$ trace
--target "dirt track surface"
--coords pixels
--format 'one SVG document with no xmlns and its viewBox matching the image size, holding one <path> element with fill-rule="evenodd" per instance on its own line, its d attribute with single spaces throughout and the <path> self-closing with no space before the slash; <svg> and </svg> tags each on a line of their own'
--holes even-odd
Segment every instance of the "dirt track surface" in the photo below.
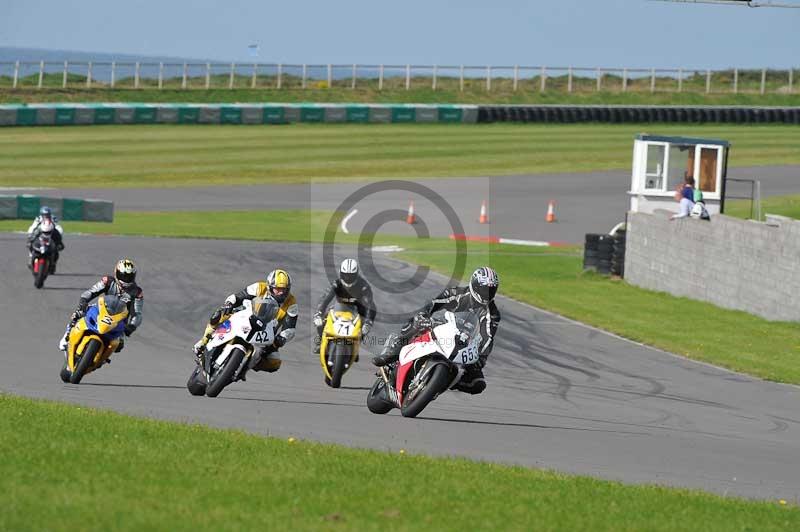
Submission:
<svg viewBox="0 0 800 532">
<path fill-rule="evenodd" d="M 623 219 L 629 205 L 630 171 L 619 170 L 603 172 L 447 179 L 423 179 L 416 182 L 439 194 L 452 207 L 466 234 L 552 242 L 582 243 L 586 232 L 606 232 Z M 345 199 L 369 183 L 340 183 L 336 184 L 290 185 L 219 186 L 157 189 L 92 189 L 38 190 L 33 192 L 42 195 L 95 198 L 114 201 L 116 210 L 150 211 L 167 210 L 246 210 L 270 209 L 338 210 Z M 448 236 L 455 231 L 451 223 L 429 199 L 421 195 L 385 185 L 387 189 L 370 195 L 354 205 L 359 212 L 350 219 L 348 229 L 357 233 L 376 215 L 397 209 L 395 222 L 380 226 L 380 231 L 413 235 L 413 229 L 403 223 L 410 202 L 414 200 L 416 213 L 432 236 Z M 732 168 L 728 177 L 761 179 L 763 195 L 800 194 L 800 166 Z M 549 200 L 554 200 L 557 223 L 545 223 Z M 486 200 L 490 224 L 478 224 L 481 203 Z M 731 195 L 741 196 L 750 192 L 749 185 L 731 184 Z"/>
<path fill-rule="evenodd" d="M 343 389 L 333 390 L 323 385 L 318 359 L 310 354 L 311 311 L 325 282 L 317 246 L 220 241 L 70 236 L 58 275 L 47 280 L 45 290 L 36 291 L 24 262 L 24 244 L 21 235 L 0 234 L 0 334 L 4 340 L 0 386 L 1 391 L 83 404 L 143 416 L 235 428 L 277 436 L 292 436 L 360 447 L 448 455 L 542 467 L 638 483 L 660 483 L 751 497 L 796 500 L 800 493 L 800 388 L 761 381 L 694 362 L 641 346 L 500 297 L 501 323 L 497 344 L 487 368 L 488 390 L 478 397 L 449 392 L 437 399 L 418 419 L 402 419 L 396 411 L 382 417 L 368 413 L 364 396 L 374 377 L 367 352 L 345 378 Z M 229 294 L 279 264 L 292 272 L 300 307 L 299 337 L 282 350 L 284 365 L 277 374 L 250 373 L 247 382 L 233 384 L 216 399 L 190 397 L 184 385 L 193 365 L 190 349 L 211 310 Z M 64 385 L 57 376 L 63 360 L 55 345 L 81 291 L 109 269 L 120 255 L 131 255 L 138 261 L 145 298 L 144 325 L 109 365 L 86 377 L 82 385 Z M 442 279 L 436 276 L 409 294 L 377 294 L 378 307 L 410 310 L 441 287 Z M 375 260 L 383 276 L 400 284 L 415 268 L 381 255 Z M 374 337 L 386 337 L 387 325 L 378 323 Z"/>
</svg>

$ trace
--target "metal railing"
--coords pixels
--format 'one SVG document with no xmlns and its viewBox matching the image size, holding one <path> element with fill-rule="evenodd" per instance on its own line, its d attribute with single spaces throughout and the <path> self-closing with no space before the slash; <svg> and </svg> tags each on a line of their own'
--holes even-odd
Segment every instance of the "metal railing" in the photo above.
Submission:
<svg viewBox="0 0 800 532">
<path fill-rule="evenodd" d="M 666 92 L 784 94 L 795 92 L 795 69 L 684 69 L 527 66 L 399 65 L 160 62 L 45 62 L 15 61 L 0 63 L 0 88 L 21 89 L 39 88 L 192 89 L 327 89 L 336 88 L 386 90 L 408 90 L 422 89 L 460 91 L 513 92 L 522 91 L 547 92 Z"/>
<path fill-rule="evenodd" d="M 732 199 L 750 200 L 750 219 L 758 221 L 762 221 L 761 202 L 761 185 L 760 180 L 750 179 L 732 178 L 728 177 L 726 182 L 741 183 L 746 183 L 750 185 L 750 195 L 745 195 L 731 194 L 731 189 L 727 188 L 725 195 L 725 200 Z"/>
</svg>

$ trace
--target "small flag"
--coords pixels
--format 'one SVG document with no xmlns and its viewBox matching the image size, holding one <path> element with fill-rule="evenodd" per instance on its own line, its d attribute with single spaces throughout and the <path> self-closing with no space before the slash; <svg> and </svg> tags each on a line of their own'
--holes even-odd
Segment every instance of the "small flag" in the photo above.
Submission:
<svg viewBox="0 0 800 532">
<path fill-rule="evenodd" d="M 248 46 L 248 55 L 251 57 L 258 57 L 259 48 L 259 44 L 252 44 Z"/>
</svg>

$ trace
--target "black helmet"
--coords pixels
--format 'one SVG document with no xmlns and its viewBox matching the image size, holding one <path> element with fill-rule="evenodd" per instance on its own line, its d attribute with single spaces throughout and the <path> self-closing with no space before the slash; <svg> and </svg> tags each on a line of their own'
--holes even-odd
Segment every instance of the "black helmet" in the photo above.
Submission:
<svg viewBox="0 0 800 532">
<path fill-rule="evenodd" d="M 133 261 L 128 258 L 123 258 L 117 262 L 115 270 L 115 278 L 122 288 L 127 288 L 135 282 L 136 276 L 136 267 Z"/>
<path fill-rule="evenodd" d="M 469 287 L 470 292 L 473 298 L 478 304 L 487 305 L 495 297 L 499 284 L 499 279 L 497 274 L 491 267 L 481 267 L 474 271 L 471 277 Z"/>
<path fill-rule="evenodd" d="M 352 287 L 358 277 L 358 262 L 354 259 L 345 259 L 341 264 L 340 269 L 339 278 L 346 287 Z"/>
</svg>

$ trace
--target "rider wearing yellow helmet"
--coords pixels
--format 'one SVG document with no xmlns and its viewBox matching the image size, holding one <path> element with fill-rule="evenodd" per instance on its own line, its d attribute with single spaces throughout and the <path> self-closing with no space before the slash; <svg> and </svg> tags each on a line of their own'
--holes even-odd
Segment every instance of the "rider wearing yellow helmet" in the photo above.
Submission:
<svg viewBox="0 0 800 532">
<path fill-rule="evenodd" d="M 295 297 L 291 292 L 291 278 L 285 270 L 275 269 L 267 275 L 266 281 L 260 281 L 249 285 L 238 292 L 230 295 L 226 298 L 225 303 L 212 314 L 203 336 L 194 346 L 193 351 L 199 360 L 217 325 L 228 319 L 242 303 L 245 299 L 264 298 L 270 297 L 278 303 L 279 309 L 276 317 L 279 323 L 274 343 L 261 349 L 253 358 L 253 365 L 251 369 L 258 371 L 276 372 L 281 365 L 281 361 L 278 349 L 294 338 L 298 311 Z"/>
</svg>

